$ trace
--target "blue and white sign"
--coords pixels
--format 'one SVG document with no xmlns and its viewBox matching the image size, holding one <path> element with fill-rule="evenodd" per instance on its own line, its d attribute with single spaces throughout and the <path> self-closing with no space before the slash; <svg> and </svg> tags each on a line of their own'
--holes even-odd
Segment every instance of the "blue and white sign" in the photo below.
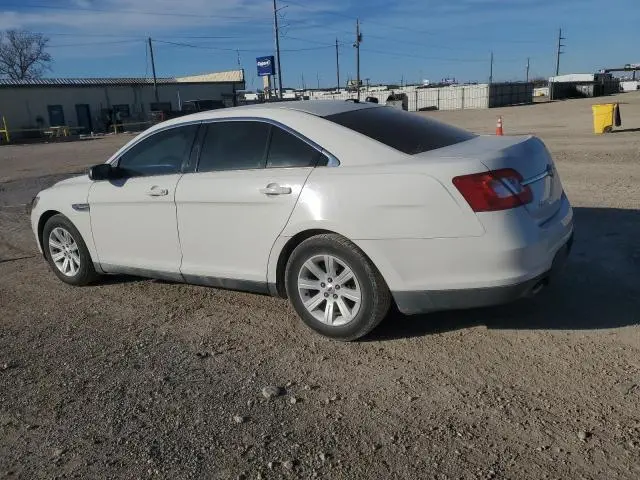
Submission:
<svg viewBox="0 0 640 480">
<path fill-rule="evenodd" d="M 275 65 L 274 56 L 265 56 L 256 58 L 257 68 L 257 72 L 258 76 L 266 76 L 275 75 Z"/>
</svg>

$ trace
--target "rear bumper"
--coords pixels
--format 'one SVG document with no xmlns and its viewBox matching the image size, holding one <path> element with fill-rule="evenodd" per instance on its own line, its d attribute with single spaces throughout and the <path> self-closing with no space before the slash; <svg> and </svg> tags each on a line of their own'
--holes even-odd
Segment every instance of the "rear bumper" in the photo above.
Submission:
<svg viewBox="0 0 640 480">
<path fill-rule="evenodd" d="M 542 274 L 523 282 L 510 285 L 492 287 L 449 290 L 417 291 L 396 291 L 392 293 L 399 310 L 404 314 L 409 315 L 445 310 L 477 308 L 507 303 L 536 294 L 550 282 L 551 278 L 557 274 L 565 264 L 573 243 L 573 232 L 567 242 L 556 252 L 550 269 Z"/>
</svg>

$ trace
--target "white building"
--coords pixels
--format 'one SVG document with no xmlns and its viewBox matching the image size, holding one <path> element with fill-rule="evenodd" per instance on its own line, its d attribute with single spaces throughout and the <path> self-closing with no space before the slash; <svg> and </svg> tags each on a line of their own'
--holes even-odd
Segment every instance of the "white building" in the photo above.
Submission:
<svg viewBox="0 0 640 480">
<path fill-rule="evenodd" d="M 180 110 L 182 102 L 193 100 L 205 100 L 209 103 L 231 105 L 235 102 L 235 92 L 245 88 L 243 69 L 232 71 L 173 78 L 157 78 L 158 98 L 156 102 L 153 80 L 149 78 L 51 78 L 17 81 L 0 78 L 0 116 L 4 116 L 9 130 L 15 132 L 14 137 L 31 129 L 40 129 L 52 126 L 67 126 L 80 133 L 103 131 L 116 112 L 122 123 L 148 122 L 150 112 L 159 110 L 168 111 Z"/>
</svg>

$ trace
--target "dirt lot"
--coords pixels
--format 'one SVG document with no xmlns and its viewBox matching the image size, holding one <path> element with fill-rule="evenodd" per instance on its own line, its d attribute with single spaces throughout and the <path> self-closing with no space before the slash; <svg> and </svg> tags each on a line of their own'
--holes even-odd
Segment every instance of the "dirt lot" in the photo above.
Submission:
<svg viewBox="0 0 640 480">
<path fill-rule="evenodd" d="M 284 300 L 124 277 L 111 278 L 96 286 L 79 289 L 61 284 L 38 255 L 22 207 L 42 186 L 104 158 L 130 137 L 122 136 L 76 143 L 0 147 L 0 478 L 259 478 L 574 479 L 640 479 L 640 94 L 619 95 L 625 130 L 605 136 L 591 135 L 591 99 L 483 111 L 435 112 L 430 115 L 483 133 L 494 132 L 496 115 L 504 115 L 506 133 L 538 133 L 554 153 L 567 193 L 575 206 L 576 244 L 567 270 L 546 292 L 534 299 L 502 307 L 408 318 L 392 315 L 365 341 L 345 345 L 323 339 L 304 329 Z M 283 388 L 283 395 L 267 401 L 260 392 L 268 384 Z"/>
</svg>

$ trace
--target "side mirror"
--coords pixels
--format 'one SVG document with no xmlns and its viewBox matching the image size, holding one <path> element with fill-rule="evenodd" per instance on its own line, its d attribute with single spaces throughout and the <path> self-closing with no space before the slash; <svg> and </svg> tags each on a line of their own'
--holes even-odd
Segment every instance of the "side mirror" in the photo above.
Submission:
<svg viewBox="0 0 640 480">
<path fill-rule="evenodd" d="M 109 164 L 104 163 L 93 166 L 89 168 L 88 173 L 89 178 L 94 181 L 99 181 L 108 180 L 114 177 L 114 168 Z"/>
</svg>

